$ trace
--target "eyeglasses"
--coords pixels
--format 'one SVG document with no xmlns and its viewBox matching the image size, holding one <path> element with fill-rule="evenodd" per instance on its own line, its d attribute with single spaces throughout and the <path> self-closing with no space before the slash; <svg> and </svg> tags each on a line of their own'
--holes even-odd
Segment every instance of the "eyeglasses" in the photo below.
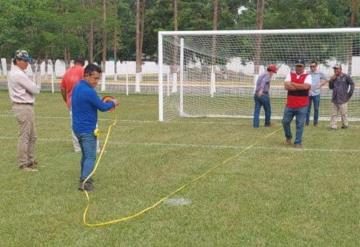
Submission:
<svg viewBox="0 0 360 247">
<path fill-rule="evenodd" d="M 315 65 L 310 65 L 311 68 L 315 68 L 317 66 Z"/>
</svg>

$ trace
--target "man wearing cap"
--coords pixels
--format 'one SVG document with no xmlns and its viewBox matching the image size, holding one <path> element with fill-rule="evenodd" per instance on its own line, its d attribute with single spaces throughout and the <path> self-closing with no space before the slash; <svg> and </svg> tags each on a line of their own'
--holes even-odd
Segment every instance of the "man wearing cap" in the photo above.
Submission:
<svg viewBox="0 0 360 247">
<path fill-rule="evenodd" d="M 40 88 L 29 77 L 25 72 L 29 64 L 32 60 L 27 51 L 23 50 L 17 50 L 13 61 L 14 67 L 13 65 L 8 75 L 8 85 L 9 95 L 12 102 L 12 110 L 17 120 L 19 127 L 18 152 L 19 169 L 26 171 L 37 171 L 36 166 L 35 153 L 34 153 L 36 138 L 35 120 L 34 109 L 35 95 L 40 92 Z"/>
<path fill-rule="evenodd" d="M 309 75 L 310 73 L 312 83 L 309 98 L 309 104 L 306 119 L 306 123 L 304 123 L 308 126 L 310 122 L 311 105 L 313 104 L 314 108 L 314 114 L 313 123 L 314 127 L 317 127 L 318 123 L 319 116 L 320 96 L 320 91 L 321 87 L 327 83 L 328 79 L 325 75 L 325 74 L 318 70 L 318 65 L 317 63 L 314 59 L 310 64 L 310 70 Z"/>
<path fill-rule="evenodd" d="M 348 108 L 347 103 L 353 94 L 355 85 L 351 77 L 348 75 L 342 72 L 342 66 L 339 64 L 337 64 L 333 67 L 334 71 L 334 75 L 330 78 L 329 83 L 329 88 L 333 90 L 332 94 L 333 112 L 331 117 L 330 126 L 331 129 L 337 129 L 337 117 L 340 112 L 342 123 L 342 128 L 344 129 L 348 128 L 348 124 L 347 115 Z"/>
<path fill-rule="evenodd" d="M 273 75 L 273 74 L 277 72 L 277 68 L 274 64 L 270 64 L 267 68 L 267 71 L 260 75 L 256 83 L 256 87 L 254 96 L 255 106 L 253 118 L 253 127 L 255 128 L 259 128 L 259 118 L 261 107 L 263 107 L 265 112 L 265 122 L 264 126 L 268 128 L 271 124 L 271 107 L 269 93 L 271 79 Z"/>
<path fill-rule="evenodd" d="M 288 91 L 287 96 L 287 100 L 282 122 L 287 144 L 291 145 L 292 143 L 291 123 L 295 115 L 296 118 L 296 135 L 294 143 L 294 148 L 302 148 L 302 138 L 305 120 L 307 112 L 309 99 L 309 91 L 311 87 L 311 78 L 305 71 L 305 62 L 301 59 L 296 61 L 295 66 L 295 71 L 291 71 L 287 76 L 285 80 L 284 87 Z"/>
<path fill-rule="evenodd" d="M 80 57 L 79 57 L 75 60 L 75 64 L 66 71 L 62 79 L 60 87 L 62 96 L 64 101 L 66 104 L 70 114 L 70 121 L 72 122 L 71 98 L 73 88 L 84 76 L 84 59 Z M 75 152 L 79 152 L 81 151 L 79 142 L 74 132 L 72 130 L 72 139 L 74 150 Z"/>
</svg>

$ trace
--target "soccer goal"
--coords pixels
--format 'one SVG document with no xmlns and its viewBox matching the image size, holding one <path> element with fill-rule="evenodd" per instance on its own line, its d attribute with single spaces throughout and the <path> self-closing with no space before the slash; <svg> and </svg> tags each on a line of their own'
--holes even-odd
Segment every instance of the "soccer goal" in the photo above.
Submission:
<svg viewBox="0 0 360 247">
<path fill-rule="evenodd" d="M 272 63 L 277 65 L 278 73 L 272 78 L 270 94 L 272 109 L 272 118 L 278 119 L 282 117 L 287 92 L 284 90 L 283 83 L 286 75 L 293 67 L 296 59 L 303 59 L 306 63 L 306 70 L 309 70 L 309 63 L 315 59 L 319 65 L 319 70 L 329 77 L 333 74 L 332 66 L 337 63 L 341 63 L 344 72 L 352 75 L 356 88 L 348 108 L 350 120 L 360 120 L 360 92 L 357 83 L 360 78 L 360 28 L 338 28 L 335 29 L 253 30 L 221 31 L 166 31 L 158 33 L 159 89 L 159 121 L 165 121 L 180 117 L 235 117 L 252 118 L 254 107 L 254 86 L 259 74 L 265 71 L 267 65 Z M 331 98 L 331 92 L 326 85 L 321 88 L 320 120 L 329 119 L 332 111 Z"/>
</svg>

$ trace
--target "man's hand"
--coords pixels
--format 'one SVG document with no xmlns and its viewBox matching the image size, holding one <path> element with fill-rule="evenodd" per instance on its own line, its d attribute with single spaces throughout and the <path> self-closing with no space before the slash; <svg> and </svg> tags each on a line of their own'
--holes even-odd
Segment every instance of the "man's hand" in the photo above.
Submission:
<svg viewBox="0 0 360 247">
<path fill-rule="evenodd" d="M 111 99 L 111 100 L 115 105 L 116 106 L 120 105 L 119 104 L 119 101 L 118 100 L 114 98 L 115 99 Z"/>
<path fill-rule="evenodd" d="M 291 91 L 296 90 L 296 89 L 292 82 L 285 82 L 284 85 L 285 89 L 289 91 Z"/>
</svg>

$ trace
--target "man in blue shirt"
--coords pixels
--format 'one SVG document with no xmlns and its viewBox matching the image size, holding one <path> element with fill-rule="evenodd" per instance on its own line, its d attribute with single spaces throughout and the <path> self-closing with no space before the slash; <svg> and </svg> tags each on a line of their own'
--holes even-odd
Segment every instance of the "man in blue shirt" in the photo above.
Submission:
<svg viewBox="0 0 360 247">
<path fill-rule="evenodd" d="M 311 75 L 311 79 L 312 83 L 310 92 L 309 97 L 309 102 L 308 109 L 306 117 L 306 122 L 304 123 L 308 126 L 310 122 L 311 105 L 313 104 L 314 106 L 314 114 L 313 123 L 314 127 L 317 127 L 318 123 L 319 114 L 320 96 L 320 90 L 322 86 L 328 82 L 328 79 L 322 72 L 318 71 L 318 65 L 316 61 L 312 61 L 310 64 L 310 70 L 309 74 Z"/>
<path fill-rule="evenodd" d="M 93 181 L 91 178 L 85 181 L 85 180 L 93 170 L 95 164 L 97 147 L 97 138 L 94 132 L 96 128 L 97 118 L 97 110 L 103 111 L 107 111 L 118 105 L 118 101 L 116 99 L 112 99 L 108 102 L 103 102 L 98 96 L 94 88 L 96 87 L 101 75 L 101 68 L 94 64 L 90 64 L 85 67 L 84 74 L 84 79 L 77 84 L 73 90 L 71 103 L 73 116 L 72 123 L 73 130 L 77 138 L 78 138 L 82 153 L 80 183 L 79 189 L 90 191 L 93 189 Z"/>
</svg>

